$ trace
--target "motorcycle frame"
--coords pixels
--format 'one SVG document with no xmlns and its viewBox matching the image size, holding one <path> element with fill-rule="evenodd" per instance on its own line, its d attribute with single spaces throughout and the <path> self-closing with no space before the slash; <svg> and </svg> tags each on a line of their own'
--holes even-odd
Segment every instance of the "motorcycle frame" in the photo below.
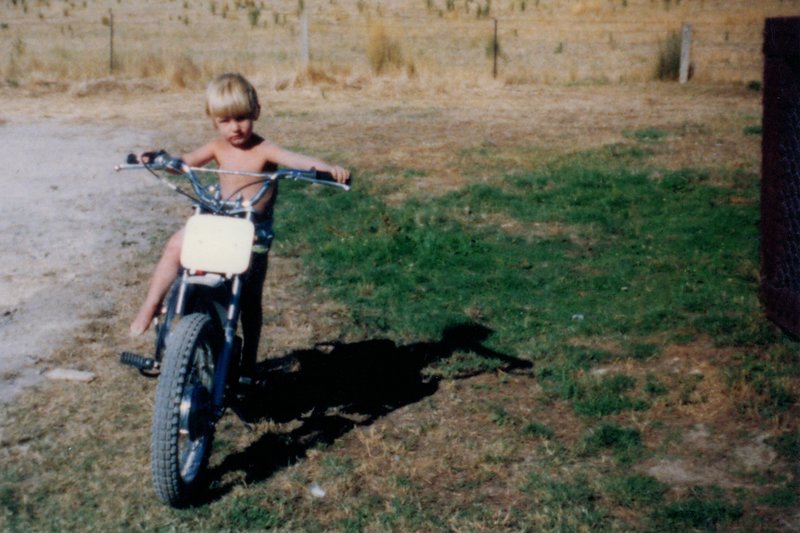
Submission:
<svg viewBox="0 0 800 533">
<path fill-rule="evenodd" d="M 163 151 L 153 155 L 152 163 L 138 163 L 136 156 L 130 155 L 126 164 L 116 165 L 115 170 L 146 169 L 171 190 L 192 200 L 195 214 L 209 214 L 245 218 L 252 223 L 254 216 L 254 207 L 274 182 L 283 179 L 332 186 L 348 191 L 351 185 L 333 181 L 331 174 L 314 170 L 304 171 L 287 169 L 261 173 L 236 171 L 213 168 L 191 167 L 179 159 L 172 158 Z M 211 423 L 215 423 L 223 416 L 225 409 L 225 391 L 230 370 L 237 347 L 236 334 L 240 312 L 240 304 L 244 273 L 228 277 L 215 273 L 198 276 L 181 266 L 179 291 L 175 303 L 175 318 L 184 316 L 187 305 L 187 295 L 192 286 L 204 293 L 203 286 L 216 288 L 229 283 L 229 296 L 223 306 L 224 312 L 216 308 L 222 303 L 215 300 L 213 295 L 209 295 L 211 306 L 201 311 L 209 313 L 222 330 L 223 340 L 222 347 L 215 363 L 211 402 Z M 263 183 L 260 189 L 248 200 L 243 199 L 241 193 L 234 199 L 221 199 L 219 188 L 203 187 L 195 172 L 204 172 L 255 177 Z M 189 181 L 193 194 L 185 191 L 161 175 L 157 171 L 183 176 Z M 209 276 L 214 280 L 209 284 Z M 170 324 L 160 326 L 169 328 Z"/>
<path fill-rule="evenodd" d="M 184 315 L 187 292 L 193 284 L 199 290 L 199 295 L 205 295 L 210 301 L 210 305 L 202 311 L 211 314 L 217 324 L 221 326 L 223 337 L 222 347 L 215 363 L 214 374 L 211 396 L 211 406 L 212 424 L 223 416 L 225 409 L 225 390 L 231 364 L 235 362 L 235 358 L 239 356 L 236 352 L 236 336 L 240 311 L 240 303 L 242 288 L 242 274 L 234 274 L 228 281 L 220 274 L 209 274 L 216 279 L 216 284 L 210 287 L 214 288 L 224 285 L 228 287 L 226 305 L 223 305 L 224 313 L 215 312 L 217 305 L 224 303 L 217 300 L 214 295 L 202 289 L 209 287 L 206 276 L 193 276 L 188 269 L 181 267 L 180 282 L 177 298 L 175 304 L 175 316 L 179 317 Z M 201 205 L 195 203 L 195 214 L 207 213 Z M 252 211 L 248 210 L 245 217 L 248 221 L 252 221 Z"/>
</svg>

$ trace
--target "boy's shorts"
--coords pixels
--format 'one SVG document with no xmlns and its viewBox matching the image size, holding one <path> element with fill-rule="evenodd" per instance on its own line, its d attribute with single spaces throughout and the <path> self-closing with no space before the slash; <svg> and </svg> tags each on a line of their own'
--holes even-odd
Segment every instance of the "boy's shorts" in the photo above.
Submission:
<svg viewBox="0 0 800 533">
<path fill-rule="evenodd" d="M 274 236 L 272 228 L 272 218 L 255 223 L 255 238 L 253 248 L 253 254 L 265 254 L 269 252 Z"/>
</svg>

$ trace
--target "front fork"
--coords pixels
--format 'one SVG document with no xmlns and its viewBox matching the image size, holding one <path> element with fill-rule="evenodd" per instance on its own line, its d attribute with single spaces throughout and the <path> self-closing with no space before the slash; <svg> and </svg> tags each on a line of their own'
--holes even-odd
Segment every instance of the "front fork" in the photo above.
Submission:
<svg viewBox="0 0 800 533">
<path fill-rule="evenodd" d="M 204 311 L 218 316 L 223 325 L 223 333 L 224 341 L 219 356 L 216 361 L 210 398 L 211 402 L 208 411 L 210 423 L 214 424 L 223 416 L 225 409 L 224 403 L 226 386 L 232 361 L 241 347 L 236 336 L 236 332 L 240 311 L 240 302 L 243 284 L 241 276 L 235 275 L 231 282 L 230 297 L 226 313 L 224 317 L 213 301 L 213 297 L 209 295 L 208 308 Z M 188 287 L 191 283 L 188 271 L 184 270 L 182 276 L 175 305 L 175 311 L 177 315 L 182 316 L 186 310 Z"/>
<path fill-rule="evenodd" d="M 215 421 L 221 418 L 225 411 L 224 400 L 225 390 L 229 372 L 236 345 L 236 327 L 239 319 L 242 284 L 241 277 L 237 275 L 233 279 L 232 283 L 231 296 L 224 327 L 224 344 L 216 366 L 212 394 L 212 407 Z"/>
<path fill-rule="evenodd" d="M 214 423 L 222 417 L 225 411 L 224 398 L 231 363 L 237 347 L 236 331 L 240 312 L 240 302 L 243 283 L 240 274 L 232 277 L 231 288 L 231 294 L 223 327 L 224 343 L 215 367 L 214 377 L 211 394 L 211 422 Z M 182 315 L 187 286 L 188 271 L 184 269 L 182 282 L 177 300 L 178 313 Z M 252 221 L 252 212 L 248 212 L 247 219 Z"/>
</svg>

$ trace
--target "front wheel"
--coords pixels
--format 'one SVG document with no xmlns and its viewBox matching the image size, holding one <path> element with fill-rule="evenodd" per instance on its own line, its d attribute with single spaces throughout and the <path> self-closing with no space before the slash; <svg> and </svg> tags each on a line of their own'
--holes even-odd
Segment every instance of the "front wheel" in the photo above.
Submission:
<svg viewBox="0 0 800 533">
<path fill-rule="evenodd" d="M 220 344 L 211 319 L 205 314 L 191 314 L 182 318 L 171 332 L 166 342 L 164 360 L 157 388 L 151 440 L 151 466 L 155 492 L 163 502 L 175 507 L 182 507 L 191 502 L 198 491 L 204 487 L 204 473 L 212 445 L 214 429 L 211 395 L 214 373 L 215 358 Z"/>
</svg>

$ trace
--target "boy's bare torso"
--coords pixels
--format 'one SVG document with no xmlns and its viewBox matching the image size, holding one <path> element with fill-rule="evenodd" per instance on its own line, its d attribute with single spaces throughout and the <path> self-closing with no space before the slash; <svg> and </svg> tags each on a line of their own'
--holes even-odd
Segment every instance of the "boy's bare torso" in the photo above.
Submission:
<svg viewBox="0 0 800 533">
<path fill-rule="evenodd" d="M 257 172 L 272 171 L 278 167 L 271 158 L 271 152 L 275 145 L 259 136 L 254 134 L 246 145 L 240 146 L 234 146 L 222 138 L 215 139 L 199 150 L 186 156 L 188 159 L 199 158 L 195 161 L 186 161 L 191 165 L 197 164 L 202 165 L 206 164 L 211 160 L 215 160 L 220 168 L 242 172 Z M 261 186 L 262 182 L 257 177 L 223 174 L 219 174 L 219 183 L 223 199 L 234 198 L 241 194 L 244 199 L 252 197 Z M 274 192 L 274 188 L 267 192 L 255 207 L 256 212 L 262 213 L 269 204 Z"/>
</svg>

